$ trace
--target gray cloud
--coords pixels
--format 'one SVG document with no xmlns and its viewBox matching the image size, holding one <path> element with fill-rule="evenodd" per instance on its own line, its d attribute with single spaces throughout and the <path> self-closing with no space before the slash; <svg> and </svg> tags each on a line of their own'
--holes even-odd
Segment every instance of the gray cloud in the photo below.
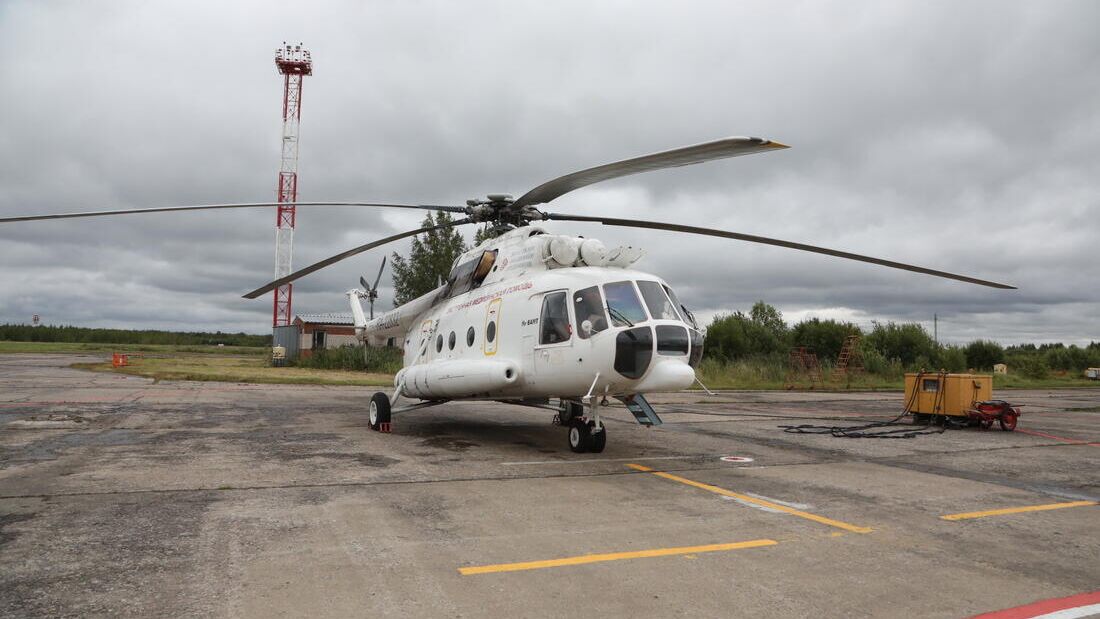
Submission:
<svg viewBox="0 0 1100 619">
<path fill-rule="evenodd" d="M 455 203 L 491 192 L 519 193 L 548 178 L 590 165 L 730 134 L 758 135 L 789 143 L 791 150 L 618 180 L 563 197 L 551 210 L 693 223 L 824 245 L 1018 284 L 1020 291 L 996 291 L 773 248 L 663 233 L 555 223 L 546 228 L 646 247 L 644 268 L 673 281 L 683 299 L 708 316 L 768 299 L 793 317 L 832 315 L 857 320 L 940 320 L 941 337 L 951 342 L 989 336 L 1003 341 L 1098 340 L 1095 245 L 1100 226 L 1100 40 L 1094 35 L 1100 7 L 1093 2 L 771 3 L 386 3 L 332 2 L 313 5 L 262 3 L 108 4 L 14 1 L 0 5 L 0 77 L 7 93 L 0 129 L 0 212 L 10 214 L 272 199 L 278 154 L 280 82 L 273 68 L 273 50 L 282 40 L 305 41 L 317 64 L 305 87 L 300 172 L 301 199 L 358 199 Z M 38 312 L 49 322 L 95 325 L 266 331 L 271 300 L 246 302 L 239 295 L 268 280 L 273 271 L 273 212 L 243 210 L 0 226 L 0 321 L 21 321 Z M 328 208 L 300 210 L 294 264 L 301 265 L 418 223 L 418 214 Z M 386 252 L 378 249 L 301 281 L 294 291 L 297 311 L 343 310 L 345 291 Z"/>
</svg>

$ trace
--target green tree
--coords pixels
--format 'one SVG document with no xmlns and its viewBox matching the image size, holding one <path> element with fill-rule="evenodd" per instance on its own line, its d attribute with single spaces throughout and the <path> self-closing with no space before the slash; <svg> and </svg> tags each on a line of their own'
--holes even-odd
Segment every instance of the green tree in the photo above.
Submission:
<svg viewBox="0 0 1100 619">
<path fill-rule="evenodd" d="M 889 360 L 896 359 L 907 367 L 912 366 L 918 359 L 927 362 L 937 359 L 937 346 L 934 340 L 919 323 L 905 323 L 899 324 L 891 322 L 884 324 L 876 322 L 871 332 L 866 338 L 867 343 Z"/>
<path fill-rule="evenodd" d="M 822 320 L 818 318 L 811 318 L 795 325 L 790 331 L 790 341 L 793 346 L 804 346 L 813 349 L 819 360 L 834 360 L 838 357 L 847 336 L 861 334 L 859 327 L 851 323 L 837 321 L 832 319 Z"/>
<path fill-rule="evenodd" d="M 473 243 L 475 247 L 484 241 L 490 239 L 495 238 L 503 234 L 506 230 L 502 227 L 494 227 L 490 221 L 477 228 L 475 232 Z"/>
<path fill-rule="evenodd" d="M 1002 346 L 995 342 L 984 340 L 975 340 L 967 345 L 964 350 L 968 367 L 980 370 L 991 370 L 993 365 L 1004 362 L 1005 356 L 1005 352 Z"/>
<path fill-rule="evenodd" d="M 732 314 L 716 316 L 707 330 L 705 353 L 708 357 L 721 359 L 729 361 L 757 355 L 766 355 L 780 350 L 782 342 L 775 334 L 743 313 L 739 311 Z"/>
<path fill-rule="evenodd" d="M 423 233 L 413 237 L 408 259 L 396 253 L 392 253 L 391 262 L 395 292 L 395 305 L 401 305 L 431 291 L 437 287 L 439 282 L 447 279 L 456 259 L 467 249 L 462 237 L 453 226 Z M 447 212 L 437 212 L 434 216 L 430 212 L 422 223 L 422 227 L 426 227 L 451 223 L 453 219 Z"/>
<path fill-rule="evenodd" d="M 752 307 L 750 311 L 750 317 L 753 323 L 761 326 L 773 334 L 778 340 L 783 341 L 787 335 L 788 327 L 783 319 L 782 314 L 777 308 L 759 300 Z"/>
</svg>

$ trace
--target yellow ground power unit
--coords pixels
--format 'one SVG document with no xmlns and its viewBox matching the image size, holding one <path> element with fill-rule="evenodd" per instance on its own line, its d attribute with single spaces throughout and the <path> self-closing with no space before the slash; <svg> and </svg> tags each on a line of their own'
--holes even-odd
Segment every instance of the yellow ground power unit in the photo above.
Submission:
<svg viewBox="0 0 1100 619">
<path fill-rule="evenodd" d="M 968 417 L 968 411 L 975 409 L 975 403 L 992 400 L 992 375 L 962 374 L 925 372 L 905 374 L 905 393 L 906 411 L 915 415 L 939 415 Z"/>
</svg>

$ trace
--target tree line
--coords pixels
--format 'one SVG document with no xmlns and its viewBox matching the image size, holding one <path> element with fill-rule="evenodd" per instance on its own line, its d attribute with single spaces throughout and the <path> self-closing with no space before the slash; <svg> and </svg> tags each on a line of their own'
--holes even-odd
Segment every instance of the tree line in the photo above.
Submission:
<svg viewBox="0 0 1100 619">
<path fill-rule="evenodd" d="M 726 362 L 750 358 L 785 356 L 791 348 L 804 346 L 812 349 L 823 362 L 836 361 L 847 335 L 861 335 L 861 352 L 868 372 L 882 373 L 940 368 L 955 372 L 971 369 L 989 372 L 995 364 L 1005 363 L 1013 370 L 1029 377 L 1042 378 L 1052 370 L 1078 372 L 1088 367 L 1100 367 L 1100 342 L 1093 342 L 1085 347 L 1060 344 L 1026 344 L 1005 347 L 990 340 L 976 340 L 964 345 L 939 345 L 920 323 L 875 322 L 869 332 L 852 323 L 828 319 L 811 318 L 788 326 L 779 310 L 759 300 L 747 314 L 739 311 L 717 316 L 707 329 L 704 357 Z"/>
<path fill-rule="evenodd" d="M 206 332 L 177 332 L 158 330 L 134 330 L 41 325 L 36 327 L 22 324 L 1 324 L 0 329 L 0 340 L 31 342 L 95 343 L 146 345 L 214 345 L 263 347 L 272 345 L 272 336 L 240 333 Z"/>
</svg>

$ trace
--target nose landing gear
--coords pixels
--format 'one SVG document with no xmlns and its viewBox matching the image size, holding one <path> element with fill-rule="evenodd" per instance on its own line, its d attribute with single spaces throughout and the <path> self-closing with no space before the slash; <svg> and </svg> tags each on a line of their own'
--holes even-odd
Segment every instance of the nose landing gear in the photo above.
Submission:
<svg viewBox="0 0 1100 619">
<path fill-rule="evenodd" d="M 602 453 L 606 445 L 607 431 L 600 418 L 599 411 L 599 404 L 594 400 L 588 404 L 590 411 L 590 416 L 584 416 L 584 405 L 571 401 L 563 402 L 563 410 L 559 415 L 562 425 L 568 426 L 568 443 L 571 450 L 576 453 Z"/>
<path fill-rule="evenodd" d="M 594 453 L 602 453 L 606 445 L 607 432 L 605 426 L 597 429 L 594 422 L 581 418 L 577 418 L 570 424 L 568 434 L 568 441 L 570 449 L 574 452 L 579 453 L 589 452 Z"/>
</svg>

